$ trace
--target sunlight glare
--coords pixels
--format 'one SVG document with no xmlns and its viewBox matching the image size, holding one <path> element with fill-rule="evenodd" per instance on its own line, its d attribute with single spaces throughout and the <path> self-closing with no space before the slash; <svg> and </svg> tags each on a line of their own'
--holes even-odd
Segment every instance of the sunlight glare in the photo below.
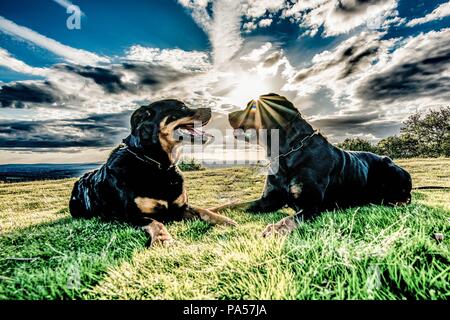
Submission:
<svg viewBox="0 0 450 320">
<path fill-rule="evenodd" d="M 253 99 L 257 99 L 261 95 L 271 92 L 271 84 L 269 80 L 262 76 L 257 74 L 246 73 L 242 72 L 243 73 L 234 74 L 230 79 L 230 84 L 235 88 L 227 94 L 224 98 L 226 102 L 244 108 L 249 101 Z"/>
</svg>

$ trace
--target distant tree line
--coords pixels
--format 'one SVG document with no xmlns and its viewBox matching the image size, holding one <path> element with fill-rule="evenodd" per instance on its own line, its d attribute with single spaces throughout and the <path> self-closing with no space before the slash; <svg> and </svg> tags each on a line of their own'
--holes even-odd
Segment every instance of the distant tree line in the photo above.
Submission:
<svg viewBox="0 0 450 320">
<path fill-rule="evenodd" d="M 367 151 L 395 158 L 430 157 L 450 156 L 450 106 L 435 110 L 431 110 L 425 113 L 418 112 L 410 116 L 403 124 L 399 135 L 391 136 L 380 140 L 378 143 L 374 144 L 367 140 L 360 138 L 349 138 L 336 145 L 346 150 L 361 151 Z"/>
</svg>

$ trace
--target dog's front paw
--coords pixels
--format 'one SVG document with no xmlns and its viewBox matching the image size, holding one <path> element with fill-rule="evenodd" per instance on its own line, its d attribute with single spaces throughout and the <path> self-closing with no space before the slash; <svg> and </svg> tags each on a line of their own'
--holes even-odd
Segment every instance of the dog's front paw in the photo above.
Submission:
<svg viewBox="0 0 450 320">
<path fill-rule="evenodd" d="M 147 244 L 150 247 L 156 245 L 161 245 L 165 246 L 170 245 L 173 241 L 173 239 L 163 224 L 159 222 L 155 221 L 152 222 L 152 223 L 142 228 L 150 235 L 150 238 Z"/>
<path fill-rule="evenodd" d="M 270 224 L 266 227 L 262 233 L 263 238 L 264 237 L 275 236 L 284 236 L 289 234 L 296 229 L 298 225 L 294 218 L 292 217 L 287 217 L 274 224 Z"/>
<path fill-rule="evenodd" d="M 227 217 L 223 215 L 218 214 L 214 214 L 211 219 L 213 223 L 213 224 L 220 225 L 231 226 L 236 227 L 238 226 L 237 222 L 236 222 L 230 218 Z"/>
<path fill-rule="evenodd" d="M 224 216 L 220 215 L 222 220 L 220 224 L 228 226 L 237 227 L 238 225 L 238 223 L 232 219 L 229 218 Z"/>
</svg>

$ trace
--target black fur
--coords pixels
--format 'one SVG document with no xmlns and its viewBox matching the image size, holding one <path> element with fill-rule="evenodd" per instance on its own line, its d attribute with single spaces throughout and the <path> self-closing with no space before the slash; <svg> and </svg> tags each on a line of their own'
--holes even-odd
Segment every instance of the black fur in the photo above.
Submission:
<svg viewBox="0 0 450 320">
<path fill-rule="evenodd" d="M 69 205 L 72 216 L 77 217 L 89 218 L 97 216 L 107 219 L 115 219 L 131 223 L 135 225 L 146 225 L 155 220 L 162 222 L 182 219 L 188 208 L 187 201 L 183 203 L 174 203 L 175 200 L 181 196 L 184 190 L 183 178 L 177 167 L 173 164 L 169 154 L 163 148 L 160 140 L 161 122 L 166 118 L 166 125 L 174 121 L 188 117 L 201 121 L 203 125 L 210 120 L 211 112 L 210 108 L 190 109 L 178 100 L 162 100 L 140 108 L 134 112 L 131 118 L 131 134 L 124 139 L 124 144 L 113 150 L 106 163 L 97 170 L 87 173 L 76 182 L 73 189 Z M 150 215 L 141 213 L 135 202 L 135 197 L 144 197 L 166 201 L 169 208 L 155 208 L 155 212 Z"/>
<path fill-rule="evenodd" d="M 409 203 L 411 196 L 411 177 L 409 173 L 394 163 L 390 158 L 381 156 L 368 152 L 353 152 L 345 151 L 332 145 L 319 133 L 315 133 L 314 129 L 301 116 L 297 109 L 285 98 L 275 94 L 269 94 L 250 102 L 245 110 L 233 112 L 229 116 L 230 123 L 235 130 L 235 136 L 240 139 L 248 129 L 279 129 L 280 154 L 287 154 L 275 160 L 271 154 L 271 145 L 266 145 L 269 158 L 272 157 L 272 165 L 278 162 L 280 170 L 274 175 L 268 175 L 263 193 L 260 199 L 244 204 L 238 204 L 248 211 L 255 212 L 270 212 L 287 205 L 297 211 L 296 218 L 308 219 L 314 217 L 323 210 L 356 206 L 368 204 L 384 204 Z M 302 140 L 304 145 L 294 152 L 288 154 L 292 149 L 297 149 Z"/>
</svg>

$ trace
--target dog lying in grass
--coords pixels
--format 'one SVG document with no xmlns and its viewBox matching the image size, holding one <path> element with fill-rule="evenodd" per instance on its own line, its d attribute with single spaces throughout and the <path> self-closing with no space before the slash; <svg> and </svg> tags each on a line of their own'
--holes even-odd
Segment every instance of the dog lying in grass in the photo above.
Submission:
<svg viewBox="0 0 450 320">
<path fill-rule="evenodd" d="M 233 220 L 206 209 L 198 208 L 189 205 L 182 175 L 175 164 L 178 154 L 177 150 L 182 141 L 206 143 L 213 137 L 193 126 L 195 121 L 201 122 L 202 126 L 206 125 L 211 117 L 211 110 L 207 108 L 190 109 L 179 100 L 162 100 L 139 108 L 131 115 L 131 133 L 117 149 L 113 150 L 106 163 L 97 170 L 87 173 L 74 184 L 69 206 L 72 217 L 92 218 L 96 216 L 106 219 L 114 219 L 124 221 L 143 228 L 150 236 L 150 245 L 157 243 L 167 244 L 173 240 L 162 223 L 176 220 L 196 218 L 215 224 L 235 226 L 236 224 Z"/>
<path fill-rule="evenodd" d="M 253 133 L 261 144 L 271 140 L 271 129 L 277 129 L 279 136 L 279 156 L 273 156 L 270 143 L 265 144 L 273 173 L 275 163 L 278 167 L 277 173 L 267 176 L 265 187 L 261 198 L 250 202 L 230 204 L 210 209 L 217 212 L 227 209 L 239 209 L 251 212 L 270 212 L 275 211 L 287 205 L 297 212 L 294 216 L 286 217 L 277 223 L 267 226 L 263 232 L 263 236 L 274 234 L 289 234 L 303 221 L 314 217 L 324 210 L 372 204 L 393 205 L 410 202 L 412 185 L 411 177 L 409 173 L 395 164 L 391 159 L 368 152 L 350 152 L 342 150 L 332 145 L 305 120 L 291 102 L 285 98 L 276 94 L 268 94 L 249 102 L 246 109 L 229 114 L 229 121 L 234 130 L 235 138 L 250 140 L 249 133 Z M 267 129 L 267 139 L 260 139 L 258 129 Z"/>
</svg>

